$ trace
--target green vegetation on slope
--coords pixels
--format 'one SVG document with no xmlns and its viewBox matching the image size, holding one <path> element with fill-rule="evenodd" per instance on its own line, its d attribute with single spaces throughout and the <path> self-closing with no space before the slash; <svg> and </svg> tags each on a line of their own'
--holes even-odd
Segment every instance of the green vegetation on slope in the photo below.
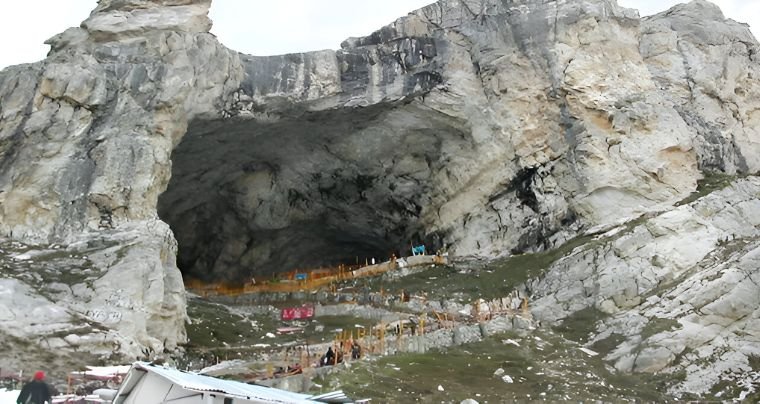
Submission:
<svg viewBox="0 0 760 404">
<path fill-rule="evenodd" d="M 429 300 L 454 299 L 467 304 L 477 298 L 492 299 L 506 296 L 517 286 L 532 278 L 539 276 L 557 260 L 576 248 L 589 242 L 593 236 L 578 236 L 560 247 L 549 251 L 531 254 L 523 254 L 495 260 L 480 267 L 470 263 L 458 263 L 453 266 L 435 266 L 402 278 L 377 277 L 363 282 L 375 292 L 381 289 L 397 295 L 402 290 L 412 294 L 426 294 Z"/>
<path fill-rule="evenodd" d="M 739 177 L 718 173 L 706 172 L 704 178 L 697 180 L 697 189 L 687 197 L 675 204 L 677 206 L 687 205 L 703 197 L 712 193 L 723 189 L 730 185 L 730 184 Z"/>
<path fill-rule="evenodd" d="M 354 398 L 371 398 L 373 402 L 385 403 L 408 402 L 457 402 L 469 398 L 482 402 L 509 402 L 535 400 L 562 401 L 572 400 L 611 401 L 666 401 L 663 382 L 668 376 L 614 374 L 600 357 L 591 357 L 578 349 L 579 345 L 550 332 L 539 331 L 525 337 L 510 333 L 494 336 L 480 342 L 421 354 L 402 354 L 365 361 L 352 362 L 350 369 L 329 376 L 324 380 L 315 382 L 323 384 L 322 391 L 341 388 Z M 512 383 L 502 380 L 504 374 L 512 379 Z M 503 376 L 494 374 L 497 369 L 503 369 Z"/>
</svg>

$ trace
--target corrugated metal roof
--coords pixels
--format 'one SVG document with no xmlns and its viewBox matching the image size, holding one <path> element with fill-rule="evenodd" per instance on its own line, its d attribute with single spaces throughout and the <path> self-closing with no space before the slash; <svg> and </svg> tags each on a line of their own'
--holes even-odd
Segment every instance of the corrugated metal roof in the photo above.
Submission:
<svg viewBox="0 0 760 404">
<path fill-rule="evenodd" d="M 274 403 L 313 403 L 320 402 L 318 397 L 290 392 L 283 390 L 222 379 L 191 373 L 143 362 L 136 362 L 133 367 L 157 374 L 188 390 L 203 392 L 215 392 L 231 397 L 235 397 Z"/>
</svg>

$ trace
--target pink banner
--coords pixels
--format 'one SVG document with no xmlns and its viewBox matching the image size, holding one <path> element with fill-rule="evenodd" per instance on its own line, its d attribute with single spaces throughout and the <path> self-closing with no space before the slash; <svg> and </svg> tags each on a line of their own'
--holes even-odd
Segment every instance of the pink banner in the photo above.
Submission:
<svg viewBox="0 0 760 404">
<path fill-rule="evenodd" d="M 281 311 L 281 319 L 285 321 L 313 318 L 314 314 L 314 310 L 313 306 L 301 306 L 303 307 L 283 308 Z"/>
</svg>

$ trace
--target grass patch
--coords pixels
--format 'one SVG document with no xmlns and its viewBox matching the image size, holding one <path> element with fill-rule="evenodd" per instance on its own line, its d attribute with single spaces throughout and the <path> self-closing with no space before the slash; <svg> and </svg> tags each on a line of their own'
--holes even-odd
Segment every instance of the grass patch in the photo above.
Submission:
<svg viewBox="0 0 760 404">
<path fill-rule="evenodd" d="M 752 370 L 756 372 L 760 372 L 760 356 L 751 355 L 749 356 L 748 357 L 748 363 Z"/>
<path fill-rule="evenodd" d="M 267 332 L 274 332 L 277 326 L 272 316 L 262 315 L 250 317 L 232 312 L 225 306 L 197 298 L 189 298 L 187 310 L 191 321 L 186 327 L 189 342 L 188 349 L 211 350 L 216 348 L 250 346 L 260 342 Z"/>
<path fill-rule="evenodd" d="M 698 397 L 694 395 L 687 395 L 686 397 L 692 400 L 701 400 L 712 399 L 719 401 L 722 397 L 724 401 L 727 398 L 734 398 L 739 397 L 744 388 L 736 384 L 736 381 L 732 380 L 721 380 L 713 386 L 706 397 Z M 746 403 L 759 403 L 758 399 L 760 398 L 760 392 L 756 392 L 746 398 L 741 402 Z"/>
<path fill-rule="evenodd" d="M 594 343 L 591 347 L 591 349 L 599 353 L 603 358 L 613 351 L 622 343 L 626 340 L 626 337 L 620 334 L 612 333 L 611 335 L 604 339 L 598 341 Z"/>
<path fill-rule="evenodd" d="M 576 344 L 553 333 L 537 332 L 526 339 L 512 333 L 496 335 L 476 343 L 418 354 L 401 354 L 370 361 L 353 362 L 350 370 L 335 373 L 316 383 L 324 383 L 323 392 L 339 388 L 355 399 L 370 398 L 375 402 L 389 403 L 402 402 L 459 402 L 469 397 L 481 402 L 524 402 L 543 400 L 551 402 L 566 401 L 619 402 L 621 397 L 631 400 L 643 400 L 649 402 L 663 402 L 667 397 L 658 383 L 668 378 L 661 376 L 618 374 L 611 373 L 600 357 L 590 357 L 578 349 Z M 515 382 L 509 384 L 493 373 L 500 368 Z M 506 337 L 517 341 L 519 346 L 502 342 Z"/>
<path fill-rule="evenodd" d="M 676 206 L 687 205 L 713 192 L 724 189 L 732 183 L 732 182 L 741 177 L 728 175 L 720 173 L 710 172 L 706 172 L 704 178 L 697 180 L 697 189 L 688 196 L 674 205 Z"/>
<path fill-rule="evenodd" d="M 357 336 L 358 324 L 369 330 L 375 323 L 371 320 L 349 316 L 325 316 L 303 321 L 285 322 L 278 320 L 276 311 L 270 312 L 264 311 L 253 314 L 232 311 L 227 306 L 215 303 L 199 298 L 188 298 L 188 314 L 192 322 L 186 326 L 189 341 L 186 346 L 187 356 L 182 362 L 197 362 L 201 358 L 209 362 L 216 358 L 227 359 L 239 358 L 244 359 L 254 357 L 259 353 L 282 350 L 285 345 L 296 343 L 310 345 L 334 340 L 337 328 L 352 332 Z M 277 327 L 303 326 L 303 333 L 276 335 Z M 275 334 L 276 338 L 269 338 L 268 333 Z"/>
<path fill-rule="evenodd" d="M 430 300 L 455 299 L 466 304 L 479 297 L 488 300 L 506 296 L 517 286 L 535 277 L 542 275 L 555 261 L 571 252 L 575 248 L 583 245 L 592 240 L 592 236 L 578 236 L 558 248 L 540 253 L 518 255 L 492 261 L 479 268 L 473 263 L 459 263 L 454 266 L 438 266 L 398 279 L 388 279 L 381 277 L 368 280 L 366 285 L 374 290 L 383 289 L 391 293 L 397 294 L 402 290 L 414 294 L 426 294 Z"/>
<path fill-rule="evenodd" d="M 563 319 L 561 323 L 554 327 L 553 330 L 561 335 L 566 339 L 580 343 L 585 343 L 588 339 L 589 334 L 594 331 L 598 322 L 610 316 L 593 307 L 589 307 L 575 312 L 569 316 Z"/>
</svg>

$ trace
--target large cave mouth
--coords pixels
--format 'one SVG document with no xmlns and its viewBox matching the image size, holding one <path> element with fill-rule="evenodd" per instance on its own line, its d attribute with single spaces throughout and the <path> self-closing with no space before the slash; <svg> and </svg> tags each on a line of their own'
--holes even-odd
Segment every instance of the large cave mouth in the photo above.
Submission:
<svg viewBox="0 0 760 404">
<path fill-rule="evenodd" d="M 468 138 L 456 120 L 419 105 L 403 104 L 314 112 L 299 112 L 290 117 L 270 115 L 263 119 L 241 118 L 193 121 L 172 155 L 172 178 L 158 205 L 159 216 L 171 226 L 179 245 L 178 265 L 184 276 L 210 282 L 239 281 L 252 276 L 267 277 L 279 272 L 361 262 L 374 258 L 381 260 L 407 250 L 410 243 L 424 242 L 434 247 L 439 240 L 427 230 L 431 227 L 425 217 L 440 204 L 440 192 L 434 184 L 446 163 Z"/>
</svg>

